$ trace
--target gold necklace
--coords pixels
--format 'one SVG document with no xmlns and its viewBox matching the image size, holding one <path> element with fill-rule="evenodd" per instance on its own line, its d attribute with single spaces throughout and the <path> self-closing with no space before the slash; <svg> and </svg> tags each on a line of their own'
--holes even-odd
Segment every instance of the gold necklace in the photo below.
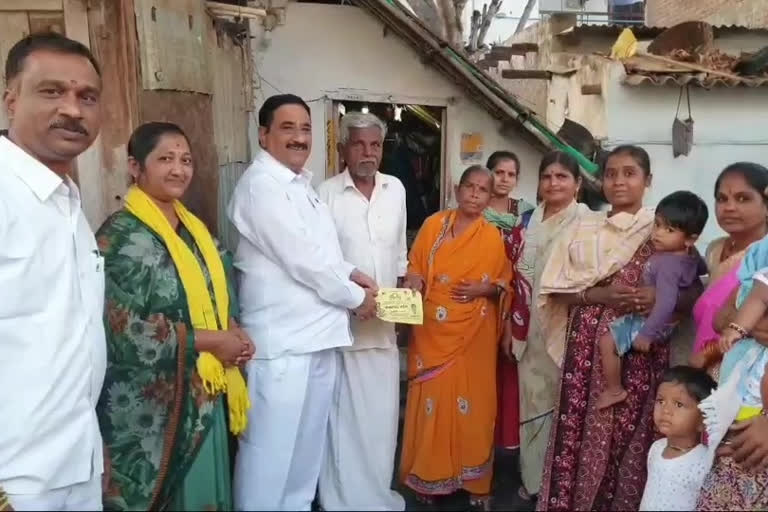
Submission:
<svg viewBox="0 0 768 512">
<path fill-rule="evenodd" d="M 687 452 L 691 450 L 697 446 L 697 445 L 692 446 L 687 448 L 683 448 L 672 445 L 668 443 L 667 446 L 670 449 L 680 452 Z"/>
</svg>

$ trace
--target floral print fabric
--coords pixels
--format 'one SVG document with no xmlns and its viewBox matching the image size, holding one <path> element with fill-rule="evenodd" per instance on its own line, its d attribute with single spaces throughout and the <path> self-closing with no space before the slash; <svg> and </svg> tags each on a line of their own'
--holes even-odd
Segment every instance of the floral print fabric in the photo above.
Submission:
<svg viewBox="0 0 768 512">
<path fill-rule="evenodd" d="M 97 408 L 101 429 L 111 465 L 111 484 L 105 496 L 105 509 L 147 509 L 164 505 L 178 488 L 213 422 L 212 414 L 218 397 L 208 395 L 196 370 L 197 353 L 194 349 L 194 332 L 189 318 L 185 294 L 174 265 L 160 238 L 130 213 L 121 211 L 109 218 L 97 233 L 97 241 L 105 259 L 106 291 L 105 321 L 108 363 L 103 390 Z M 190 246 L 202 265 L 210 289 L 210 279 L 201 256 L 188 232 L 181 226 L 178 233 Z M 236 300 L 231 300 L 231 315 L 236 311 Z M 230 296 L 235 298 L 230 281 Z M 225 268 L 230 268 L 225 257 Z"/>
</svg>

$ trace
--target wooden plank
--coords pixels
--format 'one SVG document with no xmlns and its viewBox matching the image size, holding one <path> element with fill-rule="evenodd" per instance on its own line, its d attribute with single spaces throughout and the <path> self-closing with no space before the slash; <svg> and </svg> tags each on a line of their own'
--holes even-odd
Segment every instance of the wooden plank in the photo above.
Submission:
<svg viewBox="0 0 768 512">
<path fill-rule="evenodd" d="M 488 70 L 497 67 L 498 61 L 493 60 L 485 58 L 477 62 L 477 66 L 481 69 Z"/>
<path fill-rule="evenodd" d="M 538 44 L 534 43 L 515 43 L 505 46 L 493 46 L 489 54 L 490 55 L 501 60 L 508 60 L 513 56 L 524 56 L 529 53 L 538 51 Z"/>
<path fill-rule="evenodd" d="M 90 47 L 90 40 L 88 26 L 88 21 L 86 0 L 64 0 L 64 16 L 65 32 L 66 36 L 87 46 Z"/>
<path fill-rule="evenodd" d="M 749 79 L 735 74 L 722 71 L 714 70 L 698 64 L 679 61 L 666 57 L 644 53 L 638 53 L 638 54 L 653 60 L 680 67 L 685 68 L 689 70 L 707 73 L 714 76 L 718 76 L 732 80 L 748 83 Z"/>
<path fill-rule="evenodd" d="M 519 43 L 515 43 L 508 45 L 516 51 L 522 52 L 519 55 L 524 55 L 528 53 L 533 53 L 538 52 L 539 45 L 537 43 L 529 42 L 523 42 Z"/>
<path fill-rule="evenodd" d="M 0 11 L 61 11 L 63 8 L 63 0 L 2 0 L 0 3 Z"/>
<path fill-rule="evenodd" d="M 132 0 L 90 0 L 88 14 L 91 48 L 102 69 L 102 127 L 100 136 L 101 152 L 100 196 L 101 202 L 95 223 L 100 224 L 107 216 L 122 207 L 124 197 L 129 181 L 126 146 L 133 129 L 138 123 L 138 92 L 139 86 L 136 30 L 134 10 Z"/>
<path fill-rule="evenodd" d="M 65 23 L 63 11 L 34 11 L 29 13 L 29 23 L 30 33 L 55 32 L 61 34 L 65 34 Z"/>
<path fill-rule="evenodd" d="M 622 62 L 627 69 L 635 71 L 657 73 L 670 73 L 689 72 L 690 70 L 676 64 L 672 64 L 665 62 L 660 62 L 651 58 L 648 58 L 644 55 L 635 55 L 627 59 L 623 59 Z"/>
<path fill-rule="evenodd" d="M 581 86 L 581 93 L 584 95 L 602 95 L 602 89 L 601 84 L 585 84 Z"/>
<path fill-rule="evenodd" d="M 77 158 L 76 167 L 73 178 L 79 184 L 84 212 L 92 228 L 97 229 L 103 220 L 105 210 L 102 192 L 102 181 L 101 164 L 102 160 L 101 137 L 98 137 L 94 143 L 83 153 Z M 64 0 L 63 7 L 64 11 L 65 35 L 71 39 L 75 40 L 90 48 L 90 40 L 86 0 Z"/>
<path fill-rule="evenodd" d="M 257 19 L 267 17 L 267 10 L 262 8 L 258 8 L 235 5 L 212 1 L 206 1 L 206 8 L 215 16 L 225 16 L 235 18 L 246 18 Z"/>
<path fill-rule="evenodd" d="M 212 87 L 211 78 L 208 72 L 206 43 L 207 19 L 203 0 L 134 0 L 139 41 L 142 83 L 145 90 L 175 90 L 210 94 Z"/>
<path fill-rule="evenodd" d="M 11 47 L 24 37 L 29 34 L 29 22 L 27 12 L 9 12 L 0 14 L 0 69 L 4 71 L 6 58 Z M 6 115 L 5 108 L 0 108 L 0 129 L 6 129 L 8 126 L 8 120 Z M 0 71 L 0 91 L 4 91 L 6 86 L 5 82 L 4 73 Z"/>
<path fill-rule="evenodd" d="M 538 79 L 549 80 L 553 74 L 549 71 L 543 70 L 531 70 L 509 69 L 504 69 L 502 72 L 502 78 L 507 79 Z"/>
<path fill-rule="evenodd" d="M 338 170 L 337 129 L 336 129 L 338 114 L 337 103 L 330 99 L 324 100 L 325 125 L 326 155 L 325 178 L 326 180 L 337 174 Z"/>
</svg>

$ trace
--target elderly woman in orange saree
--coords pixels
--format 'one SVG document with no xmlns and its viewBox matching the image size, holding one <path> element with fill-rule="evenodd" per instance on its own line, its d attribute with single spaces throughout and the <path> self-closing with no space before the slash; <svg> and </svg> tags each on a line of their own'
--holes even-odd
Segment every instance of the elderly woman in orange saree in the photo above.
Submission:
<svg viewBox="0 0 768 512">
<path fill-rule="evenodd" d="M 487 509 L 491 484 L 496 407 L 496 362 L 500 335 L 498 305 L 508 287 L 511 271 L 498 230 L 481 215 L 491 199 L 492 176 L 485 167 L 474 166 L 465 171 L 456 190 L 458 209 L 437 213 L 426 220 L 415 241 L 410 254 L 406 285 L 423 293 L 424 302 L 424 324 L 414 328 L 408 354 L 408 392 L 400 473 L 401 480 L 425 501 L 463 489 L 471 493 L 473 508 Z"/>
</svg>

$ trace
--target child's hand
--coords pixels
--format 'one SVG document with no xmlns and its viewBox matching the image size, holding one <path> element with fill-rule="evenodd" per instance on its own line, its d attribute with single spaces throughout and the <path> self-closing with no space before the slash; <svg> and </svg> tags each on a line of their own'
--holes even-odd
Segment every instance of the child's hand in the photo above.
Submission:
<svg viewBox="0 0 768 512">
<path fill-rule="evenodd" d="M 738 341 L 742 339 L 742 335 L 737 331 L 731 328 L 726 328 L 721 335 L 719 342 L 720 351 L 724 354 L 729 351 L 732 346 Z"/>
<path fill-rule="evenodd" d="M 651 345 L 651 340 L 645 337 L 641 336 L 637 336 L 633 342 L 632 345 L 634 349 L 639 352 L 646 353 L 650 351 Z"/>
</svg>

